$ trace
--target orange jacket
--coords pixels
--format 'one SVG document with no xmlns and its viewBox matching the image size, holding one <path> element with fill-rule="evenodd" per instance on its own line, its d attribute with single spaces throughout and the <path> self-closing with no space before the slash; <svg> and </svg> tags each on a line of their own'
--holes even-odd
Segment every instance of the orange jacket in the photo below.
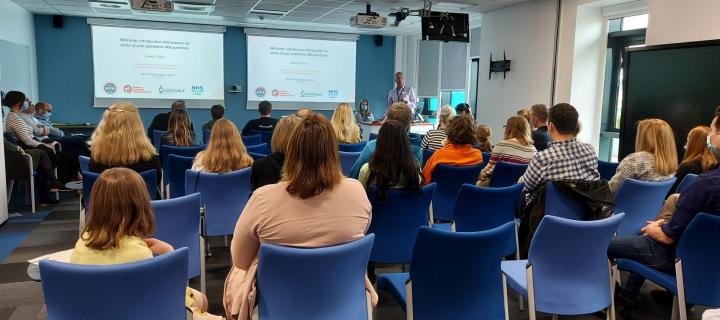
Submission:
<svg viewBox="0 0 720 320">
<path fill-rule="evenodd" d="M 461 145 L 448 144 L 444 147 L 436 151 L 427 161 L 423 169 L 424 183 L 427 184 L 431 183 L 432 172 L 438 164 L 444 164 L 458 166 L 467 166 L 479 164 L 483 162 L 482 152 L 477 149 L 474 149 L 471 144 Z"/>
</svg>

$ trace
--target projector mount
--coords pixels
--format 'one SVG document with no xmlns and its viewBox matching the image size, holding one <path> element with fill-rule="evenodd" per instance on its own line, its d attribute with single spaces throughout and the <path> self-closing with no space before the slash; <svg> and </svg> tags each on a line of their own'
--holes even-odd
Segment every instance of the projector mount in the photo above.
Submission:
<svg viewBox="0 0 720 320">
<path fill-rule="evenodd" d="M 395 18 L 394 26 L 399 26 L 400 22 L 409 16 L 417 16 L 424 17 L 428 16 L 432 8 L 432 0 L 424 0 L 423 9 L 414 9 L 412 10 L 408 8 L 401 8 L 396 12 L 390 13 L 389 16 Z"/>
</svg>

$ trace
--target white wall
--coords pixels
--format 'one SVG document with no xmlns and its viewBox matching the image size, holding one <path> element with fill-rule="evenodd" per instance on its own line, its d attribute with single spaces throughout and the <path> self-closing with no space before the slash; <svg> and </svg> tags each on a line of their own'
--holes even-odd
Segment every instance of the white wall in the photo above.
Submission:
<svg viewBox="0 0 720 320">
<path fill-rule="evenodd" d="M 718 15 L 720 12 L 720 1 L 716 0 L 650 0 L 648 8 L 649 12 L 649 18 L 646 39 L 646 43 L 650 45 L 685 42 L 705 40 L 720 39 L 720 19 Z"/>
<path fill-rule="evenodd" d="M 30 50 L 31 77 L 32 93 L 31 95 L 34 101 L 37 101 L 37 78 L 35 48 L 35 40 L 33 14 L 9 0 L 0 0 L 0 39 L 10 42 L 28 46 Z M 0 223 L 4 222 L 7 217 L 7 195 L 5 177 L 4 153 L 0 153 Z"/>
<path fill-rule="evenodd" d="M 480 40 L 478 95 L 477 123 L 490 125 L 495 133 L 495 140 L 501 139 L 504 131 L 503 127 L 508 117 L 516 114 L 517 110 L 538 103 L 551 104 L 551 98 L 555 35 L 556 31 L 557 0 L 540 0 L 491 12 L 483 15 Z M 495 73 L 489 81 L 487 75 L 490 53 L 494 60 L 502 59 L 503 51 L 512 62 L 511 70 L 503 80 L 503 73 Z"/>
</svg>

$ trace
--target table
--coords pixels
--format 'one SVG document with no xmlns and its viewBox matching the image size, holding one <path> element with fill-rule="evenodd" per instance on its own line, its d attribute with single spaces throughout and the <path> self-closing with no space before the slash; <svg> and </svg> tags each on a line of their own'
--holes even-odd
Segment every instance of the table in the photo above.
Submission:
<svg viewBox="0 0 720 320">
<path fill-rule="evenodd" d="M 370 132 L 377 135 L 383 123 L 377 122 L 373 123 L 361 122 L 359 124 L 362 130 L 363 135 L 362 137 L 363 141 L 369 141 Z M 434 129 L 435 125 L 432 123 L 413 123 L 410 128 L 410 132 L 422 135 L 424 135 L 430 130 Z"/>
<path fill-rule="evenodd" d="M 67 134 L 76 135 L 76 134 L 83 135 L 88 137 L 93 133 L 97 126 L 97 124 L 83 123 L 53 123 L 54 127 L 61 130 Z"/>
</svg>

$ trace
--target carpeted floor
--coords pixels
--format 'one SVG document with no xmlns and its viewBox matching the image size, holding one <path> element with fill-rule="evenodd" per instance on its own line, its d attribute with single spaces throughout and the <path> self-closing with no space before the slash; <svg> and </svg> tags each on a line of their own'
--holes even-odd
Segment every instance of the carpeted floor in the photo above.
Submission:
<svg viewBox="0 0 720 320">
<path fill-rule="evenodd" d="M 72 248 L 78 236 L 78 223 L 79 197 L 74 195 L 66 195 L 64 199 L 56 206 L 43 212 L 48 215 L 39 223 L 44 214 L 24 216 L 25 222 L 7 223 L 0 227 L 0 241 L 5 241 L 1 234 L 16 231 L 27 235 L 16 249 L 0 263 L 0 320 L 31 320 L 47 318 L 43 303 L 43 296 L 40 284 L 27 278 L 27 260 L 44 254 Z M 207 259 L 207 287 L 211 313 L 223 314 L 222 301 L 223 284 L 231 262 L 229 250 L 224 247 L 224 239 L 215 238 L 210 241 L 213 247 L 212 251 L 213 255 Z M 651 298 L 649 293 L 655 286 L 647 284 L 641 293 L 642 304 L 639 308 L 629 313 L 618 312 L 618 320 L 658 320 L 670 318 L 670 302 L 661 304 Z M 406 319 L 403 311 L 391 298 L 388 293 L 380 292 L 380 302 L 376 312 L 375 319 L 388 320 L 397 320 Z M 510 293 L 509 300 L 510 319 L 524 320 L 529 318 L 527 312 L 518 311 L 516 295 Z M 573 317 L 560 317 L 587 320 L 605 319 L 602 314 Z M 701 319 L 702 308 L 688 314 L 691 319 Z M 377 268 L 377 273 L 400 271 L 395 268 Z M 199 289 L 199 279 L 194 279 L 189 282 L 192 287 Z M 551 315 L 539 315 L 538 319 L 550 319 Z M 18 241 L 19 237 L 15 236 L 13 241 Z"/>
</svg>

